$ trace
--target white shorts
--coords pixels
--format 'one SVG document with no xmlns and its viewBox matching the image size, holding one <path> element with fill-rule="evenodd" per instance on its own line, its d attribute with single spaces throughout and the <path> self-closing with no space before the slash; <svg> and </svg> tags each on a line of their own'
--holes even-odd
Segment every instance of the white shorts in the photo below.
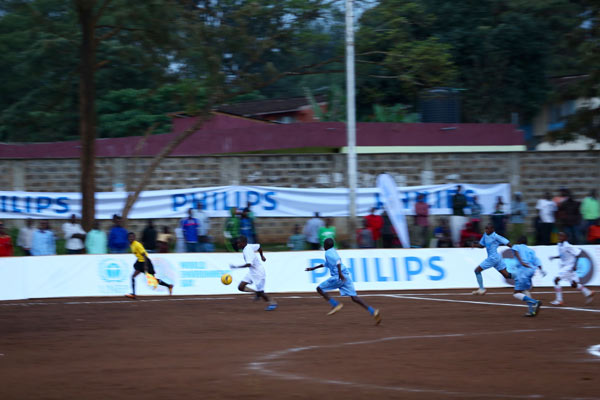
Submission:
<svg viewBox="0 0 600 400">
<path fill-rule="evenodd" d="M 251 270 L 244 276 L 243 281 L 248 283 L 249 284 L 253 285 L 256 291 L 264 291 L 266 276 L 265 274 L 255 273 L 255 272 Z"/>
<path fill-rule="evenodd" d="M 575 270 L 574 272 L 572 267 L 562 267 L 559 269 L 558 278 L 561 280 L 579 283 L 579 277 L 576 271 Z"/>
</svg>

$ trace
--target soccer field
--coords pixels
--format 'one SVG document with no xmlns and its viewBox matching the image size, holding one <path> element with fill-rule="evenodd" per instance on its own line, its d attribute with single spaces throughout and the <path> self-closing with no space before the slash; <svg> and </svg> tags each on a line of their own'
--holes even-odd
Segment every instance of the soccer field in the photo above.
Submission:
<svg viewBox="0 0 600 400">
<path fill-rule="evenodd" d="M 484 296 L 472 296 L 463 290 L 360 293 L 365 300 L 382 311 L 383 322 L 377 327 L 367 312 L 344 297 L 345 308 L 333 316 L 326 316 L 330 306 L 315 294 L 278 294 L 279 310 L 264 312 L 264 303 L 254 303 L 248 295 L 201 297 L 148 297 L 135 301 L 119 298 L 49 299 L 0 303 L 0 399 L 11 399 L 233 399 L 349 399 L 353 398 L 452 399 L 470 398 L 511 399 L 536 398 L 559 399 L 600 399 L 600 351 L 593 348 L 600 347 L 600 298 L 586 308 L 580 292 L 566 291 L 564 308 L 546 306 L 554 296 L 552 290 L 540 289 L 533 294 L 545 304 L 536 318 L 523 318 L 526 306 L 512 298 L 510 289 L 494 289 Z"/>
</svg>

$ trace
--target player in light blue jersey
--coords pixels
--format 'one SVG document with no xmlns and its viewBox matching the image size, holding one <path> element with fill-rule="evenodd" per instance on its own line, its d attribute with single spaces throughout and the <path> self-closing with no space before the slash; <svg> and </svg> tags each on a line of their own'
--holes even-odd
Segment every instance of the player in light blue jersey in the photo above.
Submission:
<svg viewBox="0 0 600 400">
<path fill-rule="evenodd" d="M 529 308 L 529 312 L 524 316 L 529 317 L 535 317 L 539 312 L 542 302 L 531 298 L 529 291 L 532 287 L 532 278 L 537 268 L 541 269 L 541 263 L 534 251 L 527 246 L 527 237 L 521 236 L 518 240 L 516 245 L 512 245 L 512 250 L 518 262 L 516 270 L 513 274 L 515 282 L 514 292 L 513 296 L 517 299 L 526 302 Z"/>
<path fill-rule="evenodd" d="M 327 315 L 331 315 L 342 309 L 343 305 L 331 297 L 325 292 L 339 289 L 342 296 L 350 296 L 353 301 L 363 307 L 374 317 L 376 325 L 380 323 L 382 319 L 381 315 L 378 309 L 373 308 L 367 304 L 358 296 L 354 287 L 352 279 L 348 270 L 341 262 L 341 258 L 335 249 L 333 239 L 329 238 L 324 240 L 325 258 L 325 264 L 321 264 L 313 267 L 306 268 L 306 271 L 312 271 L 316 269 L 324 267 L 329 269 L 331 276 L 317 287 L 317 292 L 333 306 Z"/>
<path fill-rule="evenodd" d="M 474 243 L 472 247 L 486 248 L 488 257 L 474 270 L 479 287 L 479 288 L 471 293 L 475 295 L 483 295 L 487 292 L 483 284 L 482 271 L 493 267 L 507 279 L 511 279 L 512 277 L 510 273 L 506 270 L 506 266 L 497 249 L 500 245 L 506 245 L 511 248 L 509 240 L 495 233 L 494 228 L 492 224 L 487 224 L 485 228 L 485 233 L 482 237 L 479 243 Z"/>
</svg>

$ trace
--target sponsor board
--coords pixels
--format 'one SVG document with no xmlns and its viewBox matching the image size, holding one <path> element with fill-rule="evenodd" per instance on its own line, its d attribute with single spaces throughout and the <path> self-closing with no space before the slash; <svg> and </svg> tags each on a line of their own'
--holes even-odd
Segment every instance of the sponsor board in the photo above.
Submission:
<svg viewBox="0 0 600 400">
<path fill-rule="evenodd" d="M 0 300 L 53 297 L 102 296 L 121 296 L 131 291 L 131 280 L 135 258 L 132 254 L 112 255 L 84 255 L 5 258 L 0 261 L 0 271 L 2 278 L 0 285 Z M 395 249 L 339 250 L 340 256 L 352 275 L 357 290 L 401 290 L 473 288 L 477 285 L 473 271 L 486 257 L 485 249 L 456 248 L 452 249 Z M 150 254 L 157 277 L 175 285 L 174 295 L 206 295 L 238 293 L 237 286 L 247 273 L 247 269 L 229 269 L 229 264 L 240 265 L 244 263 L 242 253 L 178 253 L 174 254 Z M 267 260 L 264 264 L 267 273 L 266 291 L 271 293 L 286 292 L 312 292 L 318 284 L 328 278 L 329 274 L 324 268 L 306 273 L 305 268 L 323 263 L 325 252 L 319 251 L 265 253 Z M 600 246 L 579 246 L 584 252 L 578 261 L 578 272 L 585 285 L 600 285 Z M 556 246 L 533 246 L 547 273 L 546 277 L 536 274 L 533 279 L 534 287 L 552 287 L 560 265 L 558 260 L 550 261 L 549 257 L 557 254 Z M 499 273 L 492 269 L 483 272 L 484 282 L 487 288 L 512 286 Z M 160 286 L 155 290 L 147 286 L 144 276 L 140 274 L 136 279 L 136 290 L 139 295 L 167 295 L 167 289 Z M 508 248 L 504 247 L 499 251 L 503 256 L 510 271 L 515 262 Z M 231 273 L 234 282 L 230 285 L 223 285 L 219 279 L 223 273 Z"/>
</svg>

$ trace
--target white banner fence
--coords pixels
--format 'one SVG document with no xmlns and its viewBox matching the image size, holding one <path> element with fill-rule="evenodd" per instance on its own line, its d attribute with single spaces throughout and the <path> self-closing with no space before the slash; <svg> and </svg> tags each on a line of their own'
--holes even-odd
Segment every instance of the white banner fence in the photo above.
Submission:
<svg viewBox="0 0 600 400">
<path fill-rule="evenodd" d="M 187 210 L 201 201 L 211 217 L 227 217 L 230 207 L 244 208 L 249 204 L 257 217 L 309 217 L 318 211 L 324 216 L 339 217 L 348 216 L 348 188 L 327 189 L 266 187 L 262 186 L 223 186 L 217 187 L 148 191 L 142 192 L 130 213 L 129 218 L 134 219 L 163 218 L 181 218 L 187 215 Z M 8 191 L 0 191 L 0 219 L 44 218 L 49 219 L 68 219 L 71 214 L 81 215 L 81 193 L 22 192 Z M 457 184 L 406 187 L 397 188 L 399 200 L 405 214 L 412 214 L 417 195 L 421 193 L 425 195 L 432 215 L 443 215 L 452 214 L 452 197 L 455 193 Z M 464 193 L 470 202 L 476 195 L 485 215 L 492 213 L 498 196 L 502 198 L 505 204 L 510 204 L 510 185 L 506 183 L 486 185 L 473 185 L 461 183 Z M 102 192 L 96 194 L 96 219 L 111 219 L 114 214 L 120 214 L 127 196 L 127 192 Z M 383 204 L 379 188 L 363 188 L 357 190 L 357 215 L 367 215 L 372 207 L 381 208 Z"/>
<path fill-rule="evenodd" d="M 59 297 L 119 296 L 130 292 L 131 278 L 135 257 L 131 254 L 78 255 L 0 258 L 0 300 Z M 340 254 L 345 265 L 350 269 L 357 290 L 406 290 L 431 289 L 473 288 L 477 286 L 473 270 L 486 257 L 484 249 L 457 248 L 453 249 L 397 249 L 341 250 Z M 175 285 L 174 295 L 209 295 L 238 293 L 237 285 L 246 273 L 245 269 L 230 270 L 228 266 L 232 264 L 240 265 L 244 262 L 241 253 L 179 253 L 175 254 L 150 254 L 158 277 Z M 323 251 L 265 253 L 267 260 L 264 264 L 267 272 L 266 291 L 270 293 L 293 292 L 313 292 L 318 284 L 328 277 L 325 268 L 305 273 L 306 267 L 323 263 Z M 584 285 L 600 285 L 600 246 L 580 246 L 585 254 L 579 259 L 578 272 Z M 558 260 L 549 261 L 548 257 L 557 254 L 556 246 L 537 246 L 533 247 L 548 273 L 546 277 L 536 274 L 533 281 L 535 286 L 551 287 L 558 270 Z M 486 287 L 507 287 L 511 285 L 495 270 L 487 270 L 483 274 Z M 136 284 L 138 295 L 167 295 L 167 289 L 161 286 L 155 291 L 147 286 L 144 276 L 140 275 Z M 509 270 L 513 268 L 515 262 L 509 249 L 500 247 L 500 253 L 505 257 Z M 233 284 L 226 286 L 219 281 L 223 273 L 231 273 L 234 279 Z"/>
</svg>

